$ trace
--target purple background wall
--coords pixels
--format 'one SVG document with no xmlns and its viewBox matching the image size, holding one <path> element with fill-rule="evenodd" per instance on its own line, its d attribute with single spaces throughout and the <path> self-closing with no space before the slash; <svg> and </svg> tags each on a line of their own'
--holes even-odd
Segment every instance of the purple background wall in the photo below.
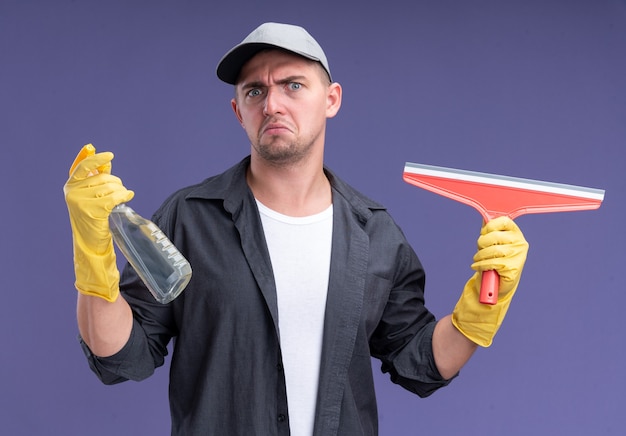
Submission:
<svg viewBox="0 0 626 436">
<path fill-rule="evenodd" d="M 227 168 L 247 153 L 249 146 L 228 105 L 232 89 L 215 79 L 214 68 L 221 55 L 259 23 L 271 20 L 304 24 L 326 49 L 335 79 L 344 85 L 344 106 L 329 125 L 326 162 L 363 192 L 387 205 L 417 250 L 428 272 L 427 303 L 439 317 L 450 312 L 467 278 L 481 219 L 472 208 L 408 185 L 400 179 L 406 160 L 607 189 L 606 200 L 598 211 L 523 216 L 517 220 L 532 246 L 521 287 L 493 347 L 478 352 L 454 383 L 425 401 L 412 396 L 377 373 L 381 435 L 577 435 L 624 434 L 625 349 L 623 311 L 626 301 L 624 289 L 626 192 L 626 3 L 622 0 L 453 0 L 365 2 L 320 0 L 302 3 L 284 0 L 219 2 L 198 1 L 0 1 L 0 142 L 2 149 L 2 302 L 0 306 L 0 433 L 10 435 L 168 435 L 167 369 L 163 368 L 147 381 L 105 387 L 91 374 L 77 344 L 70 230 L 62 194 L 68 167 L 79 148 L 87 142 L 116 153 L 113 169 L 137 195 L 130 205 L 148 217 L 169 192 Z"/>
</svg>

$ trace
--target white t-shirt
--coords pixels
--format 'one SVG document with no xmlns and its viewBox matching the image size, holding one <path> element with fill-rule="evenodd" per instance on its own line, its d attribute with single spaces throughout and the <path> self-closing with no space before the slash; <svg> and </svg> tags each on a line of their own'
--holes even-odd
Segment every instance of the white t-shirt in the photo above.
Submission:
<svg viewBox="0 0 626 436">
<path fill-rule="evenodd" d="M 313 431 L 319 376 L 325 309 L 329 277 L 332 233 L 332 205 L 321 213 L 305 217 L 294 217 L 283 215 L 272 210 L 257 201 L 271 260 L 277 291 L 278 312 L 280 339 L 286 383 L 289 413 L 289 423 L 292 436 L 311 436 Z"/>
</svg>

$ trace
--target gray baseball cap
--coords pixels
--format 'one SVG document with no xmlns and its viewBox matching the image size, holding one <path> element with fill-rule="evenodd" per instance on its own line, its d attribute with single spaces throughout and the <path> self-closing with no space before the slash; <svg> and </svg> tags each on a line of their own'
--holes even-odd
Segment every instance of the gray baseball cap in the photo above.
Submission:
<svg viewBox="0 0 626 436">
<path fill-rule="evenodd" d="M 287 24 L 269 22 L 261 25 L 253 31 L 240 43 L 234 47 L 224 55 L 218 64 L 216 73 L 220 80 L 234 85 L 244 64 L 260 51 L 269 48 L 278 48 L 286 50 L 320 63 L 332 80 L 326 56 L 321 47 L 313 37 L 303 27 Z"/>
</svg>

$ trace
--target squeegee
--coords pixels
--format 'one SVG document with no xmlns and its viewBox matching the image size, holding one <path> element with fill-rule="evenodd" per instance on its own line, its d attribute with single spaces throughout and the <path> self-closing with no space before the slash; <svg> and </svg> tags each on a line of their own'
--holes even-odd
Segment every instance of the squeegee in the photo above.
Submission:
<svg viewBox="0 0 626 436">
<path fill-rule="evenodd" d="M 604 190 L 500 175 L 406 162 L 402 179 L 408 183 L 471 206 L 478 210 L 486 222 L 499 216 L 507 216 L 513 219 L 525 214 L 569 211 L 590 210 L 599 208 L 604 198 Z M 498 295 L 499 277 L 496 271 L 484 271 L 482 277 L 480 295 L 480 302 L 484 304 L 496 304 Z"/>
</svg>

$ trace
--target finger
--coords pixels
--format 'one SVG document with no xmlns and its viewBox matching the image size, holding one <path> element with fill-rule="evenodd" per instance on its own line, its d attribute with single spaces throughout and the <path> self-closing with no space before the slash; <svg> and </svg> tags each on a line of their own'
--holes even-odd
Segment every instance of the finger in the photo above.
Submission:
<svg viewBox="0 0 626 436">
<path fill-rule="evenodd" d="M 517 225 L 512 219 L 507 216 L 501 216 L 493 219 L 489 221 L 485 224 L 481 230 L 481 235 L 483 235 L 495 231 L 503 231 L 507 230 L 516 231 L 514 230 L 520 231 Z"/>
<path fill-rule="evenodd" d="M 476 262 L 480 262 L 486 260 L 491 260 L 499 258 L 509 258 L 514 256 L 520 253 L 521 251 L 520 247 L 514 244 L 507 244 L 503 245 L 494 245 L 481 249 L 474 255 L 473 260 Z"/>
<path fill-rule="evenodd" d="M 102 152 L 85 158 L 77 164 L 71 176 L 71 179 L 76 180 L 82 180 L 99 173 L 110 173 L 111 166 L 111 162 L 114 157 L 113 153 L 109 152 Z"/>
<path fill-rule="evenodd" d="M 493 231 L 491 232 L 480 236 L 477 241 L 477 245 L 479 249 L 483 249 L 491 246 L 512 244 L 524 239 L 520 232 L 510 231 Z"/>
<path fill-rule="evenodd" d="M 125 203 L 131 200 L 134 196 L 134 192 L 129 190 L 124 189 L 122 190 L 117 190 L 107 194 L 107 202 L 105 207 L 108 212 L 111 212 L 114 207 L 120 204 Z"/>
<path fill-rule="evenodd" d="M 521 273 L 524 263 L 523 261 L 511 263 L 506 260 L 506 258 L 495 258 L 493 259 L 487 259 L 475 262 L 471 265 L 471 268 L 476 271 L 481 272 L 493 270 L 497 271 L 501 279 L 507 281 L 511 281 L 518 275 Z"/>
<path fill-rule="evenodd" d="M 69 206 L 76 210 L 80 210 L 83 215 L 93 219 L 101 219 L 106 218 L 117 205 L 130 201 L 134 196 L 134 192 L 126 189 L 120 185 L 113 186 L 105 184 L 91 187 L 84 190 L 83 194 L 79 196 L 70 195 L 66 198 Z"/>
<path fill-rule="evenodd" d="M 134 195 L 133 191 L 127 190 L 122 183 L 121 179 L 115 176 L 108 174 L 98 174 L 79 180 L 75 180 L 65 185 L 64 190 L 66 201 L 77 205 L 82 202 L 86 201 L 90 201 L 101 198 L 114 195 L 114 201 L 118 204 L 122 202 L 130 201 Z"/>
</svg>

